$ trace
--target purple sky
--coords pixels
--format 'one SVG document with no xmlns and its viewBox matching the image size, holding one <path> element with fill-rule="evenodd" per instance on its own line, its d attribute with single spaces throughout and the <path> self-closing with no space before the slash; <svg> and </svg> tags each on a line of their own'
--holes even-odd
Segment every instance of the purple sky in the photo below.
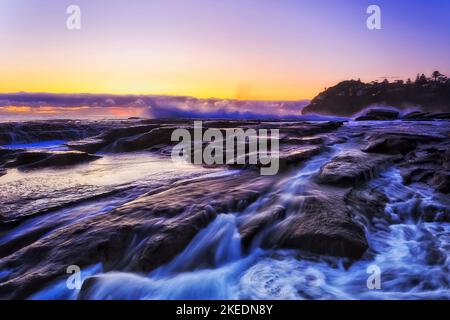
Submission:
<svg viewBox="0 0 450 320">
<path fill-rule="evenodd" d="M 190 95 L 203 98 L 216 97 L 222 98 L 294 100 L 313 97 L 323 89 L 345 79 L 354 78 L 370 81 L 384 76 L 405 78 L 414 76 L 419 72 L 431 73 L 435 69 L 450 74 L 450 0 L 398 0 L 394 1 L 332 0 L 301 1 L 297 0 L 151 0 L 147 1 L 75 0 L 1 0 L 0 5 L 0 40 L 3 45 L 0 51 L 0 66 L 3 79 L 0 83 L 0 93 L 20 91 L 70 93 L 76 92 Z M 77 31 L 66 30 L 66 9 L 69 4 L 78 4 L 82 11 L 82 29 Z M 366 27 L 366 9 L 369 4 L 378 4 L 382 11 L 382 30 L 369 31 Z"/>
</svg>

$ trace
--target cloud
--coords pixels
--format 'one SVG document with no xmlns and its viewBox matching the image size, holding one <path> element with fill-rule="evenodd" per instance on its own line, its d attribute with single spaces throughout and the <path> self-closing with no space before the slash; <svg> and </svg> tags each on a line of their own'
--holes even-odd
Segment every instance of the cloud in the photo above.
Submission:
<svg viewBox="0 0 450 320">
<path fill-rule="evenodd" d="M 61 94 L 39 93 L 22 93 L 0 94 L 0 113 L 13 112 L 12 105 L 16 108 L 24 107 L 30 108 L 30 112 L 38 113 L 47 108 L 63 114 L 67 111 L 72 114 L 73 108 L 81 108 L 85 114 L 91 114 L 95 109 L 96 113 L 101 113 L 126 116 L 129 109 L 133 115 L 139 114 L 138 109 L 142 111 L 141 115 L 154 118 L 264 118 L 296 118 L 301 116 L 301 110 L 308 104 L 308 100 L 290 101 L 261 101 L 226 99 L 199 99 L 194 97 L 180 96 L 146 95 L 119 95 L 97 94 Z M 116 108 L 121 108 L 124 112 L 118 112 Z M 108 110 L 115 110 L 109 113 Z"/>
</svg>

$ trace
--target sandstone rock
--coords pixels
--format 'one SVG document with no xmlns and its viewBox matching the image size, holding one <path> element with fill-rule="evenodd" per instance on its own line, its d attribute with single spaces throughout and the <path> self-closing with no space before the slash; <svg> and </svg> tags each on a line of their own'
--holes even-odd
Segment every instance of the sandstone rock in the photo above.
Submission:
<svg viewBox="0 0 450 320">
<path fill-rule="evenodd" d="M 130 152 L 149 149 L 149 148 L 161 146 L 162 147 L 176 143 L 171 141 L 171 137 L 172 133 L 178 127 L 160 127 L 152 129 L 148 132 L 127 138 L 124 138 L 117 140 L 106 149 L 111 152 Z"/>
<path fill-rule="evenodd" d="M 5 165 L 9 162 L 15 159 L 15 156 L 20 153 L 25 151 L 22 149 L 8 149 L 0 148 L 0 165 Z"/>
<path fill-rule="evenodd" d="M 111 149 L 113 149 L 114 144 L 121 139 L 134 136 L 145 133 L 150 131 L 159 126 L 156 124 L 150 124 L 146 125 L 140 125 L 136 126 L 134 125 L 116 128 L 113 128 L 96 136 L 88 138 L 82 140 L 74 141 L 67 143 L 67 146 L 72 149 L 91 153 L 95 153 L 108 146 L 111 146 Z"/>
<path fill-rule="evenodd" d="M 279 248 L 298 249 L 322 255 L 327 255 L 345 257 L 356 259 L 360 258 L 369 247 L 362 228 L 352 220 L 350 213 L 343 200 L 343 196 L 342 191 L 326 190 L 321 190 L 314 188 L 310 188 L 305 195 L 305 199 L 303 205 L 297 214 L 291 215 L 286 218 L 272 227 L 263 241 L 263 246 L 267 248 Z"/>
<path fill-rule="evenodd" d="M 306 146 L 292 147 L 284 146 L 280 148 L 280 155 L 279 160 L 280 168 L 285 168 L 293 164 L 298 164 L 309 159 L 314 156 L 319 154 L 324 151 L 325 148 L 322 146 Z"/>
<path fill-rule="evenodd" d="M 363 116 L 359 117 L 354 120 L 359 121 L 384 121 L 395 120 L 398 118 L 399 112 L 397 111 L 388 110 L 384 109 L 371 109 Z"/>
<path fill-rule="evenodd" d="M 342 121 L 315 122 L 299 121 L 298 123 L 294 122 L 288 125 L 274 125 L 274 128 L 280 129 L 280 135 L 286 134 L 292 136 L 302 137 L 306 137 L 323 133 L 334 131 L 343 126 L 344 122 Z M 268 127 L 266 124 L 259 126 L 264 128 Z"/>
<path fill-rule="evenodd" d="M 0 146 L 0 159 L 2 159 L 4 157 L 9 156 L 16 153 L 17 151 L 17 150 L 2 148 Z"/>
<path fill-rule="evenodd" d="M 400 171 L 405 183 L 408 184 L 420 182 L 425 183 L 432 187 L 436 190 L 443 193 L 449 193 L 449 184 L 448 180 L 449 172 L 450 144 L 445 141 L 441 143 L 430 143 L 426 145 L 420 146 L 414 151 L 407 154 L 398 164 Z"/>
<path fill-rule="evenodd" d="M 67 266 L 74 264 L 84 267 L 101 262 L 107 271 L 123 267 L 125 263 L 130 270 L 147 272 L 169 261 L 187 245 L 201 228 L 205 227 L 215 216 L 218 212 L 227 212 L 241 209 L 254 200 L 272 184 L 274 178 L 262 177 L 251 171 L 242 174 L 193 179 L 188 181 L 183 181 L 157 189 L 141 197 L 118 208 L 111 213 L 92 217 L 59 229 L 0 260 L 0 269 L 10 269 L 14 271 L 0 285 L 0 297 L 6 299 L 26 297 L 54 279 L 65 276 Z M 0 254 L 2 249 L 0 244 Z"/>
<path fill-rule="evenodd" d="M 36 162 L 45 160 L 46 159 L 50 156 L 50 153 L 46 151 L 25 151 L 18 154 L 13 161 L 8 164 L 9 167 L 16 167 L 20 166 L 29 165 Z"/>
<path fill-rule="evenodd" d="M 344 200 L 347 206 L 352 213 L 355 213 L 354 220 L 367 219 L 372 223 L 369 225 L 375 225 L 379 220 L 386 221 L 386 224 L 395 223 L 399 221 L 394 221 L 391 216 L 385 214 L 385 207 L 389 200 L 383 192 L 375 188 L 365 186 L 364 188 L 353 188 L 345 195 Z"/>
<path fill-rule="evenodd" d="M 437 190 L 443 193 L 450 193 L 450 172 L 440 171 L 436 171 L 438 172 L 435 172 L 431 180 L 430 179 L 430 184 Z"/>
<path fill-rule="evenodd" d="M 20 143 L 40 141 L 51 140 L 69 140 L 82 139 L 86 137 L 100 133 L 101 130 L 109 126 L 107 123 L 95 123 L 83 122 L 75 120 L 47 120 L 43 121 L 13 122 L 0 123 L 0 145 L 14 143 Z"/>
<path fill-rule="evenodd" d="M 380 133 L 372 134 L 368 139 L 368 146 L 362 151 L 369 153 L 401 154 L 405 154 L 413 150 L 420 144 L 428 143 L 432 142 L 441 141 L 442 137 L 427 135 L 412 134 L 400 133 L 388 133 Z"/>
<path fill-rule="evenodd" d="M 66 143 L 69 149 L 70 149 L 83 152 L 91 153 L 95 153 L 99 151 L 109 143 L 107 142 L 101 138 L 92 137 L 84 139 L 70 142 Z"/>
<path fill-rule="evenodd" d="M 367 181 L 377 173 L 381 169 L 392 161 L 392 157 L 381 155 L 369 155 L 357 150 L 349 151 L 341 152 L 328 163 L 321 168 L 316 180 L 318 183 L 346 187 L 354 186 L 359 183 Z"/>
<path fill-rule="evenodd" d="M 450 120 L 450 112 L 445 112 L 447 113 L 439 113 L 433 114 L 433 119 L 446 120 Z"/>
<path fill-rule="evenodd" d="M 239 231 L 242 237 L 242 243 L 244 248 L 248 248 L 255 237 L 262 231 L 272 225 L 278 220 L 283 219 L 285 212 L 285 208 L 281 206 L 277 205 L 278 206 L 271 207 L 248 217 L 239 227 Z"/>
<path fill-rule="evenodd" d="M 48 167 L 58 167 L 69 166 L 96 160 L 102 157 L 78 151 L 27 151 L 18 154 L 13 162 L 8 163 L 8 167 L 18 167 L 23 170 L 28 169 L 32 169 Z"/>
<path fill-rule="evenodd" d="M 411 121 L 421 121 L 440 120 L 449 120 L 450 118 L 450 113 L 435 113 L 423 112 L 415 111 L 417 112 L 412 112 L 407 114 L 402 117 L 402 120 Z"/>
<path fill-rule="evenodd" d="M 247 127 L 256 126 L 260 124 L 262 122 L 259 120 L 205 120 L 207 121 L 203 121 L 203 127 L 206 128 L 228 128 Z"/>
<path fill-rule="evenodd" d="M 426 120 L 430 119 L 427 117 L 431 114 L 427 112 L 414 111 L 416 112 L 411 112 L 407 114 L 402 117 L 402 120 L 417 121 Z"/>
<path fill-rule="evenodd" d="M 292 137 L 286 136 L 288 137 L 285 137 L 280 140 L 280 144 L 285 145 L 285 144 L 290 145 L 288 144 L 299 145 L 319 145 L 324 143 L 324 138 L 320 137 L 321 136 L 303 137 Z"/>
</svg>

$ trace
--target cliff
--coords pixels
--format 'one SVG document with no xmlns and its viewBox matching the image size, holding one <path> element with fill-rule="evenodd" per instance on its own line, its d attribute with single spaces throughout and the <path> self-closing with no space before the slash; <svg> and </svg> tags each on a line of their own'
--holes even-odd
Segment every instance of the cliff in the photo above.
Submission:
<svg viewBox="0 0 450 320">
<path fill-rule="evenodd" d="M 311 100 L 310 104 L 303 109 L 303 114 L 329 114 L 343 116 L 352 116 L 371 106 L 380 106 L 393 107 L 402 110 L 413 108 L 428 112 L 450 112 L 450 79 L 442 75 L 433 74 L 436 76 L 432 79 L 426 78 L 424 75 L 418 76 L 415 82 L 407 81 L 408 82 L 399 81 L 390 83 L 386 80 L 382 82 L 377 82 L 365 83 L 358 80 L 349 80 L 341 82 L 334 86 L 327 89 Z"/>
</svg>

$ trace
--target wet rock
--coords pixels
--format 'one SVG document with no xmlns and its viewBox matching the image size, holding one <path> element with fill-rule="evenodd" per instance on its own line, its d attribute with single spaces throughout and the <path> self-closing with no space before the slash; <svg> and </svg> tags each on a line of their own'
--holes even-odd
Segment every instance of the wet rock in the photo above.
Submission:
<svg viewBox="0 0 450 320">
<path fill-rule="evenodd" d="M 202 126 L 205 128 L 225 128 L 250 127 L 257 126 L 262 123 L 261 122 L 260 120 L 205 120 L 207 121 L 203 121 Z"/>
<path fill-rule="evenodd" d="M 8 166 L 11 167 L 16 167 L 20 166 L 29 165 L 36 162 L 44 160 L 50 156 L 50 153 L 45 151 L 24 151 L 15 156 L 15 160 L 9 163 Z"/>
<path fill-rule="evenodd" d="M 328 163 L 321 168 L 316 180 L 318 183 L 345 187 L 349 187 L 368 180 L 377 174 L 377 172 L 392 161 L 392 157 L 381 155 L 370 155 L 357 150 L 342 152 L 336 156 Z"/>
<path fill-rule="evenodd" d="M 297 137 L 304 137 L 309 135 L 331 131 L 336 129 L 342 126 L 342 122 L 334 122 L 314 123 L 300 122 L 285 126 L 280 127 L 279 123 L 272 125 L 266 124 L 262 124 L 251 126 L 245 126 L 245 122 L 234 127 L 231 126 L 232 122 L 227 125 L 220 123 L 209 123 L 209 125 L 203 126 L 204 130 L 216 124 L 225 137 L 226 135 L 226 130 L 237 129 L 245 129 L 250 128 L 257 129 L 268 129 L 275 128 L 280 129 L 280 134 L 284 135 L 285 139 L 281 143 L 287 142 L 293 144 L 298 141 L 300 145 L 311 144 L 319 144 L 323 141 L 309 136 L 310 142 L 306 139 L 294 141 Z M 154 150 L 163 149 L 164 147 L 173 145 L 178 142 L 171 141 L 171 137 L 174 130 L 179 128 L 180 126 L 165 125 L 154 129 L 149 132 L 129 138 L 121 139 L 115 142 L 113 146 L 110 150 L 120 152 L 128 152 L 142 150 Z M 192 137 L 193 133 L 193 128 L 191 124 L 183 127 L 189 130 Z"/>
<path fill-rule="evenodd" d="M 437 248 L 430 246 L 426 246 L 426 244 L 423 245 L 427 247 L 422 251 L 426 253 L 425 256 L 425 260 L 428 265 L 443 265 L 447 259 L 446 255 L 442 251 Z"/>
<path fill-rule="evenodd" d="M 377 133 L 369 136 L 368 141 L 367 147 L 363 149 L 364 152 L 371 153 L 398 154 L 405 154 L 415 149 L 418 145 L 433 142 L 442 141 L 442 137 L 427 135 L 410 134 L 402 133 Z"/>
<path fill-rule="evenodd" d="M 297 165 L 324 151 L 326 147 L 313 145 L 312 146 L 306 145 L 292 146 L 294 145 L 284 145 L 286 146 L 281 146 L 279 151 L 275 154 L 271 155 L 274 161 L 278 161 L 279 171 L 275 174 L 281 173 L 288 170 Z M 258 164 L 249 163 L 249 154 L 244 154 L 242 157 L 234 159 L 230 161 L 225 165 L 230 168 L 241 168 L 257 170 L 266 165 L 262 165 L 258 160 Z M 257 159 L 262 159 L 258 153 Z M 266 157 L 266 153 L 264 153 L 264 157 Z M 241 161 L 245 164 L 240 164 Z M 224 153 L 224 160 L 226 157 Z"/>
<path fill-rule="evenodd" d="M 437 190 L 443 193 L 450 193 L 450 172 L 442 171 L 437 171 L 439 172 L 435 172 L 429 183 L 431 185 Z"/>
<path fill-rule="evenodd" d="M 385 215 L 385 206 L 389 201 L 386 195 L 379 190 L 375 188 L 365 187 L 367 188 L 352 188 L 345 196 L 344 200 L 351 212 L 355 213 L 354 218 L 359 219 L 358 215 L 366 218 L 370 220 L 375 220 L 381 218 L 389 223 L 394 223 L 398 221 L 392 221 L 392 217 Z"/>
<path fill-rule="evenodd" d="M 292 147 L 282 146 L 280 149 L 280 153 L 279 160 L 280 168 L 285 168 L 293 164 L 298 164 L 310 158 L 323 152 L 325 148 L 322 146 L 318 146 L 312 145 L 314 146 L 304 146 Z"/>
<path fill-rule="evenodd" d="M 48 194 L 48 190 L 33 186 L 21 191 L 14 191 L 15 186 L 6 186 L 3 184 L 0 193 L 2 200 L 0 208 L 0 215 L 3 217 L 0 220 L 0 228 L 17 226 L 28 219 L 60 210 L 69 210 L 71 206 L 90 201 L 95 201 L 118 193 L 127 188 L 84 185 L 86 186 L 77 185 L 75 191 L 73 186 L 64 186 L 60 188 L 54 188 L 51 194 Z M 23 181 L 14 182 L 15 185 L 20 185 Z M 54 221 L 56 225 L 61 221 Z M 45 198 L 45 203 L 41 200 Z M 41 229 L 36 228 L 37 231 Z"/>
<path fill-rule="evenodd" d="M 92 161 L 93 161 L 98 159 L 102 157 L 78 151 L 27 151 L 18 154 L 13 162 L 8 163 L 8 167 L 17 167 L 24 170 L 29 169 L 33 169 L 49 167 L 64 167 Z"/>
<path fill-rule="evenodd" d="M 413 183 L 422 182 L 426 183 L 433 175 L 434 173 L 434 169 L 415 166 L 404 166 L 406 167 L 401 167 L 400 172 L 401 175 L 405 184 L 409 184 Z"/>
<path fill-rule="evenodd" d="M 427 117 L 431 114 L 427 112 L 415 111 L 407 114 L 402 117 L 402 120 L 417 121 L 426 120 L 430 119 Z"/>
<path fill-rule="evenodd" d="M 409 153 L 399 161 L 398 165 L 400 169 L 400 172 L 406 184 L 416 183 L 418 182 L 425 183 L 432 187 L 436 190 L 443 193 L 449 193 L 449 169 L 450 145 L 447 141 L 442 143 L 431 143 L 420 146 L 414 151 Z"/>
<path fill-rule="evenodd" d="M 0 159 L 4 159 L 3 158 L 14 154 L 18 151 L 17 150 L 2 148 L 0 146 Z"/>
<path fill-rule="evenodd" d="M 417 112 L 412 112 L 407 114 L 402 117 L 402 120 L 409 121 L 420 121 L 441 120 L 449 120 L 450 118 L 450 113 L 434 113 L 415 111 Z"/>
<path fill-rule="evenodd" d="M 174 130 L 182 127 L 188 130 L 193 136 L 193 122 L 179 121 L 161 122 L 149 121 L 142 121 L 142 125 L 138 126 L 115 128 L 99 135 L 87 138 L 82 140 L 69 142 L 67 146 L 72 149 L 90 153 L 94 153 L 101 150 L 105 152 L 118 152 L 151 151 L 160 153 L 165 156 L 170 155 L 171 147 L 178 142 L 171 141 L 171 137 Z M 297 161 L 302 161 L 307 156 L 307 152 L 314 153 L 318 149 L 307 151 L 308 146 L 314 145 L 319 146 L 324 145 L 324 139 L 313 135 L 333 131 L 342 126 L 344 122 L 316 122 L 294 121 L 285 123 L 273 122 L 264 122 L 256 121 L 205 121 L 203 124 L 203 130 L 210 128 L 216 128 L 220 130 L 225 137 L 227 130 L 238 129 L 280 129 L 280 135 L 282 138 L 280 143 L 285 152 L 281 156 L 282 164 L 291 164 Z M 294 146 L 298 149 L 303 146 L 304 150 L 293 151 Z M 247 162 L 243 167 L 249 167 Z"/>
<path fill-rule="evenodd" d="M 442 120 L 450 120 L 450 112 L 445 112 L 447 113 L 441 113 L 433 114 L 433 118 L 435 119 Z"/>
<path fill-rule="evenodd" d="M 140 125 L 136 126 L 134 125 L 110 129 L 96 136 L 88 138 L 82 140 L 74 141 L 67 143 L 68 147 L 74 150 L 82 151 L 90 153 L 95 153 L 108 146 L 110 146 L 111 151 L 115 151 L 114 148 L 114 144 L 118 141 L 125 138 L 129 138 L 140 134 L 145 133 L 150 131 L 158 126 L 157 124 L 149 124 L 147 125 Z"/>
<path fill-rule="evenodd" d="M 440 199 L 442 204 L 438 203 L 432 204 L 428 204 L 421 206 L 419 211 L 415 218 L 422 221 L 431 222 L 446 222 L 446 223 L 450 222 L 450 200 Z"/>
<path fill-rule="evenodd" d="M 20 143 L 51 140 L 73 140 L 80 139 L 100 133 L 102 129 L 109 127 L 105 122 L 101 123 L 95 123 L 83 122 L 75 120 L 46 120 L 44 121 L 14 122 L 0 123 L 0 145 L 15 143 Z"/>
<path fill-rule="evenodd" d="M 291 145 L 289 144 L 298 145 L 320 145 L 324 143 L 324 138 L 320 137 L 321 136 L 303 137 L 292 137 L 286 136 L 288 137 L 285 137 L 280 140 L 280 144 L 285 145 Z"/>
<path fill-rule="evenodd" d="M 281 125 L 279 124 L 274 124 L 272 128 L 280 129 L 280 135 L 284 135 L 302 137 L 306 137 L 323 133 L 334 131 L 343 126 L 344 122 L 340 121 L 316 122 L 299 121 Z M 268 128 L 267 124 L 263 124 L 265 125 L 260 125 L 261 128 Z"/>
<path fill-rule="evenodd" d="M 68 147 L 70 149 L 83 152 L 91 153 L 95 153 L 99 151 L 109 143 L 107 142 L 101 138 L 91 137 L 92 138 L 88 138 L 67 143 L 66 144 Z"/>
<path fill-rule="evenodd" d="M 304 202 L 302 207 L 298 214 L 290 215 L 270 229 L 263 241 L 263 246 L 267 248 L 277 248 L 298 249 L 322 255 L 327 255 L 359 259 L 369 247 L 362 228 L 352 220 L 351 215 L 344 202 L 342 191 L 329 190 L 322 190 L 311 188 L 306 193 Z"/>
<path fill-rule="evenodd" d="M 384 121 L 395 120 L 399 117 L 399 112 L 397 111 L 382 109 L 371 109 L 363 116 L 359 117 L 354 120 L 359 121 Z"/>
<path fill-rule="evenodd" d="M 7 172 L 7 170 L 3 168 L 0 168 L 0 177 L 6 174 Z"/>
<path fill-rule="evenodd" d="M 121 139 L 116 141 L 106 149 L 109 151 L 116 152 L 130 152 L 144 150 L 151 148 L 163 147 L 177 143 L 171 141 L 171 137 L 173 132 L 178 127 L 161 127 L 152 129 L 148 132 L 131 137 Z"/>
<path fill-rule="evenodd" d="M 106 270 L 112 270 L 127 265 L 130 270 L 147 272 L 169 261 L 189 243 L 199 230 L 208 225 L 217 213 L 234 211 L 244 203 L 251 203 L 273 183 L 273 178 L 263 177 L 250 171 L 241 174 L 193 179 L 162 187 L 120 207 L 108 214 L 94 216 L 56 230 L 1 260 L 0 269 L 10 269 L 14 271 L 0 285 L 0 297 L 4 299 L 25 298 L 55 278 L 65 277 L 67 265 L 77 264 L 82 268 L 101 262 Z"/>
<path fill-rule="evenodd" d="M 262 231 L 284 217 L 285 212 L 285 208 L 281 206 L 274 206 L 257 213 L 257 214 L 252 215 L 246 219 L 244 221 L 239 227 L 239 231 L 241 235 L 244 248 L 248 248 L 255 237 Z"/>
<path fill-rule="evenodd" d="M 14 160 L 15 156 L 20 153 L 26 151 L 22 149 L 8 149 L 0 148 L 0 165 L 5 165 L 9 162 L 13 160 Z"/>
</svg>

